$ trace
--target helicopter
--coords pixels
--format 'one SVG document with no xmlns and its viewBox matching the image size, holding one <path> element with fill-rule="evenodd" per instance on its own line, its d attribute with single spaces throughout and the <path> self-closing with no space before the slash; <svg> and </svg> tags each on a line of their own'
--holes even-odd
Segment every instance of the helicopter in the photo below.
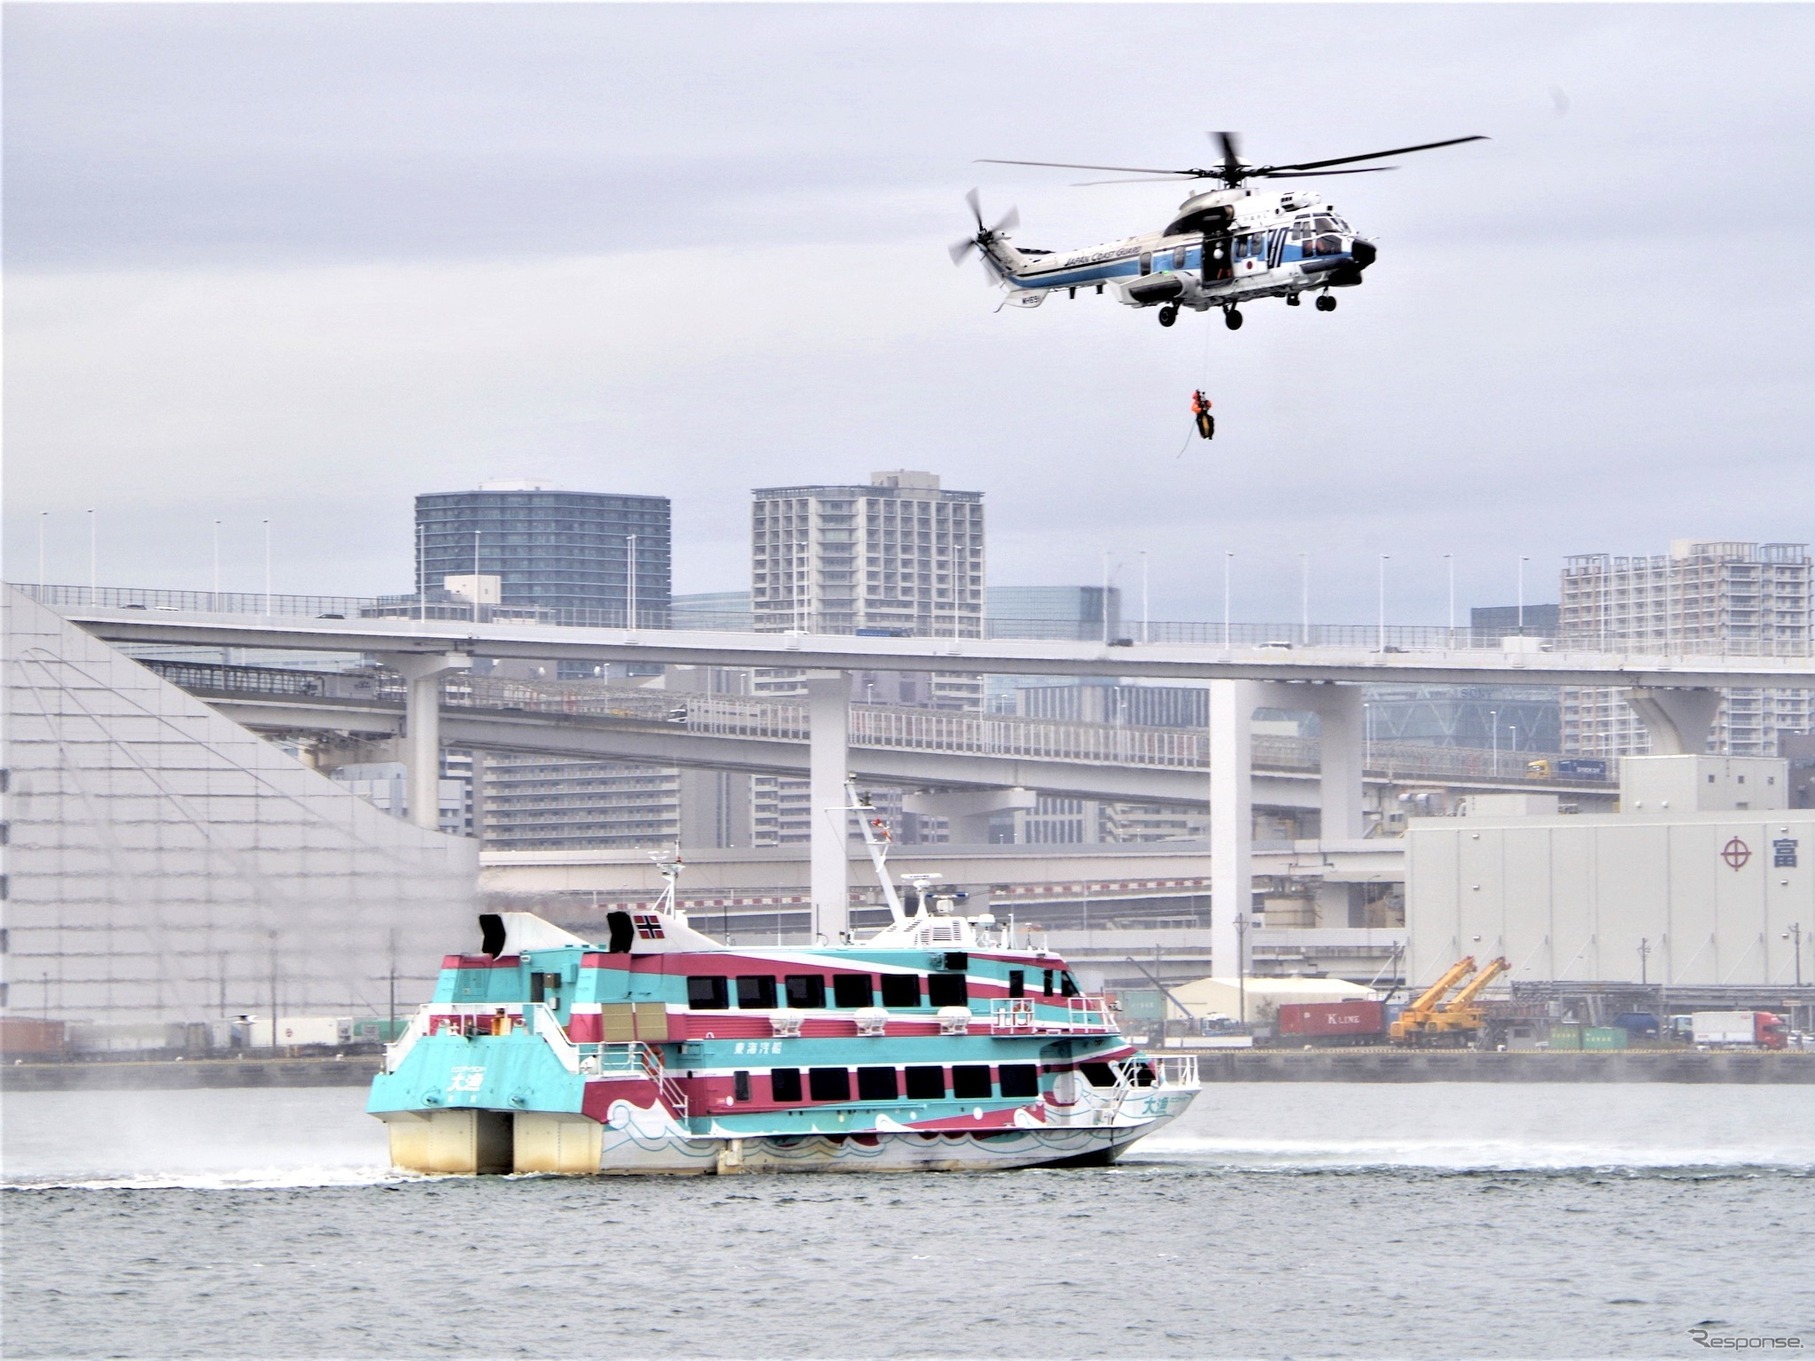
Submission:
<svg viewBox="0 0 1815 1361">
<path fill-rule="evenodd" d="M 965 196 L 978 230 L 949 248 L 955 265 L 976 250 L 991 276 L 1006 289 L 1005 304 L 1034 308 L 1058 291 L 1075 298 L 1080 290 L 1114 288 L 1120 301 L 1134 308 L 1157 308 L 1161 326 L 1174 326 L 1182 307 L 1202 313 L 1219 306 L 1229 330 L 1243 325 L 1242 303 L 1275 296 L 1299 307 L 1302 293 L 1313 292 L 1318 311 L 1334 311 L 1338 300 L 1329 290 L 1357 286 L 1378 255 L 1377 246 L 1357 233 L 1317 192 L 1302 188 L 1255 190 L 1247 181 L 1380 172 L 1396 166 L 1328 168 L 1486 139 L 1475 135 L 1363 154 L 1293 164 L 1257 165 L 1240 158 L 1237 133 L 1213 133 L 1223 155 L 1216 165 L 1175 170 L 983 158 L 980 163 L 1123 172 L 1135 178 L 1089 181 L 1085 185 L 1146 182 L 1217 181 L 1219 186 L 1192 192 L 1160 231 L 1072 251 L 1050 251 L 1015 246 L 1008 235 L 1020 222 L 1013 207 L 993 226 L 985 226 L 977 189 Z"/>
</svg>

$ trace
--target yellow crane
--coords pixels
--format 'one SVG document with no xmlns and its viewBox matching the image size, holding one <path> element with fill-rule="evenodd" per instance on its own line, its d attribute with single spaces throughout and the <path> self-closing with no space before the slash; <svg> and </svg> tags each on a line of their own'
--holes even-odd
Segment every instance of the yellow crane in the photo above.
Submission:
<svg viewBox="0 0 1815 1361">
<path fill-rule="evenodd" d="M 1495 959 L 1477 973 L 1475 959 L 1471 956 L 1458 961 L 1435 983 L 1406 1008 L 1390 1028 L 1389 1037 L 1392 1042 L 1402 1044 L 1449 1043 L 1462 1044 L 1478 1035 L 1484 1023 L 1483 1011 L 1474 1001 L 1492 981 L 1511 967 L 1505 958 Z M 1472 973 L 1476 975 L 1452 997 L 1445 1001 L 1446 996 Z"/>
</svg>

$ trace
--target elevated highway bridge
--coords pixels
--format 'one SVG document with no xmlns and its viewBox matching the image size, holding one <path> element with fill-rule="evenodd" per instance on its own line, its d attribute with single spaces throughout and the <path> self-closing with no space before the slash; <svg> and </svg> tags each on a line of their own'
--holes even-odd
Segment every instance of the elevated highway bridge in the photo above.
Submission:
<svg viewBox="0 0 1815 1361">
<path fill-rule="evenodd" d="M 1815 660 L 1806 641 L 1761 637 L 1722 654 L 1629 653 L 1589 637 L 1488 639 L 1437 629 L 1342 629 L 1193 632 L 1141 643 L 994 637 L 873 637 L 813 631 L 813 620 L 788 633 L 652 628 L 636 618 L 614 627 L 594 619 L 564 621 L 474 606 L 470 618 L 429 618 L 427 605 L 301 597 L 255 597 L 51 586 L 24 590 L 107 642 L 369 654 L 406 681 L 404 739 L 414 815 L 432 826 L 441 742 L 443 676 L 468 670 L 474 657 L 663 664 L 771 669 L 798 676 L 806 693 L 807 771 L 814 808 L 840 808 L 852 750 L 851 672 L 878 671 L 1133 678 L 1204 683 L 1209 692 L 1207 747 L 1211 842 L 1212 950 L 1218 974 L 1234 976 L 1244 963 L 1243 933 L 1255 883 L 1252 817 L 1256 709 L 1318 713 L 1321 725 L 1318 791 L 1323 837 L 1338 844 L 1361 835 L 1364 751 L 1363 684 L 1611 686 L 1621 689 L 1660 752 L 1703 751 L 1723 688 L 1815 689 Z M 850 920 L 847 845 L 830 818 L 815 818 L 809 883 L 816 932 L 835 937 Z M 928 757 L 955 771 L 963 755 L 942 753 Z M 1011 771 L 1001 757 L 993 760 L 1000 780 Z M 1186 778 L 1203 780 L 1199 770 L 1179 768 Z"/>
</svg>

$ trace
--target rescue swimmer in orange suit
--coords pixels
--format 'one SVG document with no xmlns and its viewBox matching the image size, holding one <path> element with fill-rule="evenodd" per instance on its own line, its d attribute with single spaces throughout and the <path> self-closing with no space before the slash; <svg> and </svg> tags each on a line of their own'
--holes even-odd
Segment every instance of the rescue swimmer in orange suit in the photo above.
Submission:
<svg viewBox="0 0 1815 1361">
<path fill-rule="evenodd" d="M 1197 430 L 1201 438 L 1207 441 L 1213 439 L 1215 430 L 1215 421 L 1211 411 L 1211 403 L 1201 390 L 1194 390 L 1191 407 Z"/>
</svg>

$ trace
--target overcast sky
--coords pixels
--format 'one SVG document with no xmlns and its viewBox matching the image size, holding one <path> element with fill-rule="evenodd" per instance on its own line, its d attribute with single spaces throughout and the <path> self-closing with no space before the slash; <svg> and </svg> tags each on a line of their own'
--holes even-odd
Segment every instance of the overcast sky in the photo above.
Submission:
<svg viewBox="0 0 1815 1361">
<path fill-rule="evenodd" d="M 919 467 L 986 495 L 992 584 L 1093 583 L 1108 551 L 1130 587 L 1148 550 L 1156 618 L 1220 617 L 1223 553 L 1233 551 L 1237 618 L 1296 619 L 1300 554 L 1309 553 L 1317 620 L 1371 621 L 1382 552 L 1394 619 L 1442 622 L 1445 553 L 1455 553 L 1461 605 L 1512 601 L 1519 557 L 1529 556 L 1527 599 L 1551 599 L 1564 554 L 1663 552 L 1672 538 L 1815 539 L 1808 226 L 1815 203 L 1815 11 L 1807 6 L 1194 6 L 30 5 L 4 12 L 6 572 L 35 580 L 41 521 L 51 580 L 88 579 L 87 509 L 96 509 L 102 583 L 206 588 L 211 521 L 221 519 L 227 588 L 262 586 L 261 520 L 272 520 L 277 590 L 373 593 L 410 588 L 412 495 L 518 476 L 674 498 L 676 590 L 746 589 L 749 489 Z M 991 215 L 1018 203 L 1022 245 L 1069 248 L 1161 226 L 1181 195 L 1166 183 L 1074 189 L 1076 174 L 973 164 L 979 156 L 1190 166 L 1212 158 L 1207 129 L 1241 129 L 1251 159 L 1296 162 L 1479 132 L 1495 140 L 1403 158 L 1399 171 L 1317 183 L 1381 253 L 1335 314 L 1262 302 L 1234 334 L 1212 313 L 1163 330 L 1152 315 L 1094 297 L 999 313 L 977 265 L 950 266 L 973 184 Z M 1190 389 L 1205 386 L 1220 418 L 1214 445 L 1188 440 Z"/>
</svg>

